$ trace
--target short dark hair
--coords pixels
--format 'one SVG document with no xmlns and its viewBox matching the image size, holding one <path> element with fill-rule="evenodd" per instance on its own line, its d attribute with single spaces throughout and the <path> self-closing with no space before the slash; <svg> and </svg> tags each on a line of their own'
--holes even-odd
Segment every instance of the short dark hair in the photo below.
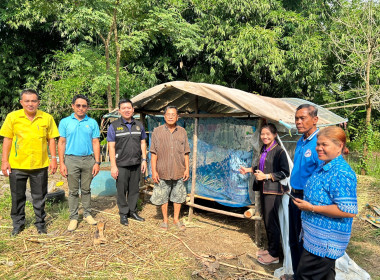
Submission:
<svg viewBox="0 0 380 280">
<path fill-rule="evenodd" d="M 77 94 L 79 95 L 75 95 L 72 100 L 72 104 L 76 104 L 75 103 L 77 99 L 82 99 L 86 100 L 88 106 L 90 103 L 90 102 L 87 96 L 86 96 L 82 94 Z"/>
<path fill-rule="evenodd" d="M 120 109 L 121 104 L 126 103 L 130 103 L 133 108 L 133 104 L 131 100 L 129 99 L 124 99 L 126 98 L 122 99 L 121 99 L 118 104 L 118 108 Z"/>
<path fill-rule="evenodd" d="M 39 101 L 40 99 L 40 97 L 36 90 L 30 89 L 24 89 L 20 94 L 20 100 L 22 100 L 22 96 L 25 94 L 35 94 L 37 97 Z"/>
<path fill-rule="evenodd" d="M 318 110 L 314 105 L 308 104 L 303 104 L 299 106 L 298 106 L 296 110 L 297 111 L 301 110 L 302 109 L 308 109 L 308 112 L 311 117 L 316 117 L 318 114 Z"/>
<path fill-rule="evenodd" d="M 166 114 L 166 112 L 170 109 L 175 109 L 178 115 L 178 110 L 176 106 L 167 106 L 164 111 L 164 114 Z"/>
<path fill-rule="evenodd" d="M 277 134 L 278 131 L 277 130 L 276 126 L 274 124 L 270 123 L 263 125 L 260 130 L 260 134 L 264 128 L 265 128 L 269 129 L 272 134 Z"/>
</svg>

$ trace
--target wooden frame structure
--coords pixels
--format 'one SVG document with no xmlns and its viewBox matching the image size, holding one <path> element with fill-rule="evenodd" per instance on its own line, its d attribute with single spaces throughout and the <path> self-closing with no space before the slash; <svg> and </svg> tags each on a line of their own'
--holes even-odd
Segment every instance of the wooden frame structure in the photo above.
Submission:
<svg viewBox="0 0 380 280">
<path fill-rule="evenodd" d="M 200 209 L 206 211 L 238 218 L 247 219 L 247 217 L 243 214 L 217 209 L 200 205 L 195 203 L 195 198 L 213 201 L 217 201 L 213 199 L 195 194 L 196 182 L 197 160 L 197 154 L 198 130 L 199 118 L 231 117 L 251 117 L 252 115 L 248 113 L 235 113 L 213 114 L 198 114 L 198 98 L 196 97 L 194 112 L 194 114 L 188 114 L 180 113 L 178 117 L 185 118 L 194 118 L 193 148 L 192 153 L 192 175 L 191 190 L 186 199 L 185 203 L 189 208 L 188 219 L 191 223 L 194 213 L 194 208 Z M 260 207 L 256 207 L 260 204 L 260 196 L 259 192 L 255 192 L 255 203 L 246 207 L 254 210 L 255 215 L 251 216 L 249 219 L 255 222 L 255 243 L 259 244 L 261 240 L 261 228 L 259 224 L 262 220 Z M 136 109 L 136 112 L 140 113 L 140 119 L 146 128 L 146 115 L 162 115 L 162 112 L 142 111 Z M 141 187 L 141 191 L 146 194 L 152 195 L 152 192 L 148 191 L 146 187 Z"/>
<path fill-rule="evenodd" d="M 264 119 L 276 123 L 281 124 L 284 131 L 296 130 L 294 123 L 294 115 L 297 107 L 301 104 L 308 103 L 317 106 L 319 113 L 319 120 L 318 125 L 323 126 L 337 124 L 348 121 L 331 112 L 310 102 L 294 98 L 271 98 L 217 85 L 179 81 L 175 81 L 158 85 L 143 92 L 131 99 L 135 107 L 135 112 L 140 113 L 140 119 L 145 122 L 145 115 L 162 115 L 164 110 L 169 104 L 178 107 L 180 118 L 194 118 L 193 150 L 192 179 L 191 191 L 188 199 L 185 203 L 190 207 L 189 214 L 189 221 L 193 216 L 194 208 L 197 208 L 212 212 L 242 218 L 244 215 L 203 206 L 195 203 L 195 198 L 207 199 L 206 198 L 195 195 L 196 175 L 197 167 L 196 163 L 197 155 L 198 127 L 200 118 L 219 117 L 256 117 L 260 120 Z M 255 232 L 256 244 L 261 239 L 259 221 L 261 220 L 259 202 L 259 193 L 255 192 L 255 202 L 256 214 L 249 219 L 255 220 Z M 149 193 L 145 188 L 144 192 Z"/>
</svg>

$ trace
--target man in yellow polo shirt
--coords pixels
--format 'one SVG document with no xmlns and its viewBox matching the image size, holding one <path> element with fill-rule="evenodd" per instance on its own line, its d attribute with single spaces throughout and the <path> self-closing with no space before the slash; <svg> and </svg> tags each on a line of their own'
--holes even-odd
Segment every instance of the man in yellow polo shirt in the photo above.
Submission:
<svg viewBox="0 0 380 280">
<path fill-rule="evenodd" d="M 0 136 L 4 137 L 1 169 L 4 176 L 9 176 L 12 201 L 11 213 L 11 217 L 13 221 L 13 227 L 12 236 L 18 235 L 25 227 L 25 220 L 26 184 L 28 177 L 30 181 L 31 193 L 33 200 L 33 206 L 36 218 L 35 225 L 39 234 L 46 234 L 45 218 L 46 214 L 44 209 L 47 191 L 48 171 L 55 173 L 57 169 L 56 147 L 55 138 L 59 136 L 59 132 L 52 116 L 37 109 L 40 103 L 37 92 L 28 88 L 20 93 L 20 102 L 23 109 L 12 112 L 8 114 L 4 123 L 0 130 Z M 48 153 L 48 144 L 52 160 L 49 162 Z"/>
</svg>

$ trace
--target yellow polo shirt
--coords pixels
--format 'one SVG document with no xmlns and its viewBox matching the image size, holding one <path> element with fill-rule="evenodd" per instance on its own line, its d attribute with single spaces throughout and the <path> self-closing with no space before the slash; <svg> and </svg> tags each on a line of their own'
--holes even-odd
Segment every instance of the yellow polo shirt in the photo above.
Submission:
<svg viewBox="0 0 380 280">
<path fill-rule="evenodd" d="M 39 169 L 49 166 L 49 162 L 47 144 L 48 139 L 59 137 L 59 132 L 53 118 L 50 114 L 38 110 L 34 119 L 31 122 L 26 115 L 23 109 L 21 109 L 8 114 L 4 123 L 0 130 L 0 136 L 12 139 L 12 145 L 9 157 L 9 161 L 11 168 L 20 169 Z"/>
</svg>

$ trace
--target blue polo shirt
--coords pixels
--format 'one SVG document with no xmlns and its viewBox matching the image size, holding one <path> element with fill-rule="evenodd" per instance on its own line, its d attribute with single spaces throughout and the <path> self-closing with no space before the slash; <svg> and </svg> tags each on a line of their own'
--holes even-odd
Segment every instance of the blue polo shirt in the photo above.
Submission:
<svg viewBox="0 0 380 280">
<path fill-rule="evenodd" d="M 319 160 L 316 150 L 317 136 L 319 129 L 318 129 L 306 139 L 302 136 L 297 143 L 294 158 L 294 166 L 291 173 L 290 182 L 291 187 L 298 190 L 303 190 L 306 183 L 309 178 L 312 174 L 323 161 Z"/>
<path fill-rule="evenodd" d="M 65 155 L 86 156 L 93 154 L 92 139 L 100 137 L 99 127 L 96 121 L 86 115 L 85 118 L 79 121 L 75 117 L 73 112 L 71 115 L 61 120 L 58 129 L 61 137 L 66 138 L 66 144 Z"/>
</svg>

